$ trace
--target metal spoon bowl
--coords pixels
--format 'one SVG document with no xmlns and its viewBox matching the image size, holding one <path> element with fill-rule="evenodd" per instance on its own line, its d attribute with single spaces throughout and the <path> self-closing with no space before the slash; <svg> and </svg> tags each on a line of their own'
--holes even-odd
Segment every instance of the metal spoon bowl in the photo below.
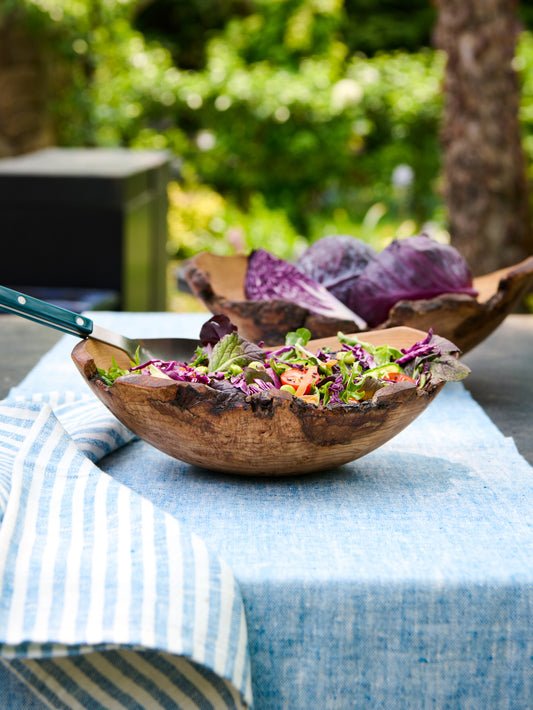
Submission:
<svg viewBox="0 0 533 710">
<path fill-rule="evenodd" d="M 81 338 L 85 340 L 95 340 L 123 351 L 132 359 L 138 350 L 140 361 L 146 361 L 154 359 L 183 361 L 190 359 L 196 347 L 200 344 L 199 340 L 188 338 L 144 338 L 132 339 L 94 324 L 90 318 L 61 307 L 57 306 L 0 285 L 0 306 L 4 309 L 43 325 Z"/>
</svg>

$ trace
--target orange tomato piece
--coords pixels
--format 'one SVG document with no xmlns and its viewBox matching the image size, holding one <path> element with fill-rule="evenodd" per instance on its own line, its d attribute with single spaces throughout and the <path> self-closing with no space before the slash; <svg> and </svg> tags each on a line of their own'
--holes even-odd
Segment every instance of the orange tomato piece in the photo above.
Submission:
<svg viewBox="0 0 533 710">
<path fill-rule="evenodd" d="M 334 358 L 321 362 L 320 361 L 320 365 L 326 367 L 331 367 L 337 365 L 339 361 L 337 361 L 339 360 Z"/>
<path fill-rule="evenodd" d="M 299 397 L 301 399 L 305 401 L 313 404 L 318 405 L 320 401 L 320 397 L 317 391 L 313 394 L 303 395 Z"/>
</svg>

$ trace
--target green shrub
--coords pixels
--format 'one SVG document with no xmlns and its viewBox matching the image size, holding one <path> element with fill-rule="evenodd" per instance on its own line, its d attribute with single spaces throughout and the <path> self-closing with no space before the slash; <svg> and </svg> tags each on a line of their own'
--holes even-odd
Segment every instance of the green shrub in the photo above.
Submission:
<svg viewBox="0 0 533 710">
<path fill-rule="evenodd" d="M 266 206 L 262 197 L 259 193 L 252 196 L 248 210 L 244 212 L 212 189 L 204 185 L 190 186 L 186 189 L 177 182 L 172 182 L 169 186 L 168 230 L 169 234 L 168 247 L 169 256 L 174 259 L 183 260 L 200 251 L 207 250 L 220 255 L 226 255 L 238 252 L 248 253 L 251 249 L 266 247 L 283 258 L 292 259 L 307 243 L 296 231 L 283 210 L 272 210 Z"/>
<path fill-rule="evenodd" d="M 131 145 L 146 146 L 157 133 L 158 140 L 181 156 L 185 172 L 233 199 L 242 210 L 248 209 L 252 195 L 262 194 L 268 207 L 284 210 L 299 232 L 307 233 L 311 216 L 344 207 L 356 221 L 362 218 L 374 201 L 385 200 L 395 210 L 396 195 L 390 179 L 399 164 L 409 164 L 415 173 L 410 193 L 410 207 L 420 220 L 430 219 L 435 206 L 434 185 L 439 169 L 438 125 L 440 114 L 440 81 L 444 62 L 440 54 L 426 50 L 414 55 L 396 53 L 367 58 L 357 56 L 346 59 L 333 44 L 328 55 L 303 60 L 296 71 L 264 61 L 249 65 L 239 56 L 231 31 L 226 39 L 217 38 L 210 43 L 205 71 L 185 73 L 179 79 L 173 118 L 179 117 L 179 145 L 176 141 L 176 122 L 153 132 L 145 126 Z"/>
<path fill-rule="evenodd" d="M 417 230 L 429 221 L 444 226 L 439 190 L 440 148 L 438 137 L 444 56 L 424 46 L 429 41 L 434 15 L 426 0 L 412 0 L 406 5 L 380 0 L 190 0 L 158 0 L 136 17 L 137 0 L 4 0 L 0 13 L 10 13 L 29 28 L 69 70 L 69 81 L 52 103 L 59 144 L 167 149 L 175 156 L 177 192 L 171 193 L 169 253 L 180 258 L 202 249 L 223 252 L 243 243 L 246 248 L 262 246 L 283 255 L 299 250 L 303 242 L 337 231 L 382 241 L 401 230 Z M 516 59 L 523 86 L 521 117 L 529 169 L 533 166 L 533 37 L 523 32 Z"/>
</svg>

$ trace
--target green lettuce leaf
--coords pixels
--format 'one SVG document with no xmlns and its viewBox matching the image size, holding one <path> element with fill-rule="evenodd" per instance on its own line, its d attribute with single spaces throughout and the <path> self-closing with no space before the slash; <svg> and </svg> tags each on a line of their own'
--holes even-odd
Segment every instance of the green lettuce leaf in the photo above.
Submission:
<svg viewBox="0 0 533 710">
<path fill-rule="evenodd" d="M 265 358 L 265 352 L 261 347 L 242 338 L 236 331 L 225 336 L 214 346 L 209 359 L 208 369 L 212 372 L 218 371 L 223 372 L 230 370 L 231 366 L 235 365 L 243 368 L 251 362 L 256 361 L 264 362 Z"/>
</svg>

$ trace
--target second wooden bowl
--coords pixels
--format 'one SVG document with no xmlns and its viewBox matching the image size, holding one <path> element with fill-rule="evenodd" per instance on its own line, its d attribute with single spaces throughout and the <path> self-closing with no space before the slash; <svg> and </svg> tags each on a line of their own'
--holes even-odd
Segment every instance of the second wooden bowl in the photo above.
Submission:
<svg viewBox="0 0 533 710">
<path fill-rule="evenodd" d="M 307 327 L 315 338 L 335 335 L 338 331 L 353 332 L 358 330 L 353 322 L 336 320 L 316 315 L 301 307 L 286 301 L 253 301 L 245 299 L 244 284 L 247 266 L 247 256 L 239 255 L 226 257 L 204 252 L 190 259 L 184 266 L 183 272 L 190 289 L 213 314 L 224 313 L 237 325 L 241 334 L 250 340 L 272 345 L 282 342 L 286 333 L 301 327 Z M 465 354 L 489 336 L 517 306 L 533 284 L 533 256 L 520 263 L 474 279 L 474 287 L 480 292 L 477 298 L 459 294 L 444 294 L 428 300 L 407 300 L 398 302 L 390 311 L 387 320 L 377 328 L 407 326 L 427 332 L 431 327 L 437 333 L 453 342 Z"/>
</svg>

